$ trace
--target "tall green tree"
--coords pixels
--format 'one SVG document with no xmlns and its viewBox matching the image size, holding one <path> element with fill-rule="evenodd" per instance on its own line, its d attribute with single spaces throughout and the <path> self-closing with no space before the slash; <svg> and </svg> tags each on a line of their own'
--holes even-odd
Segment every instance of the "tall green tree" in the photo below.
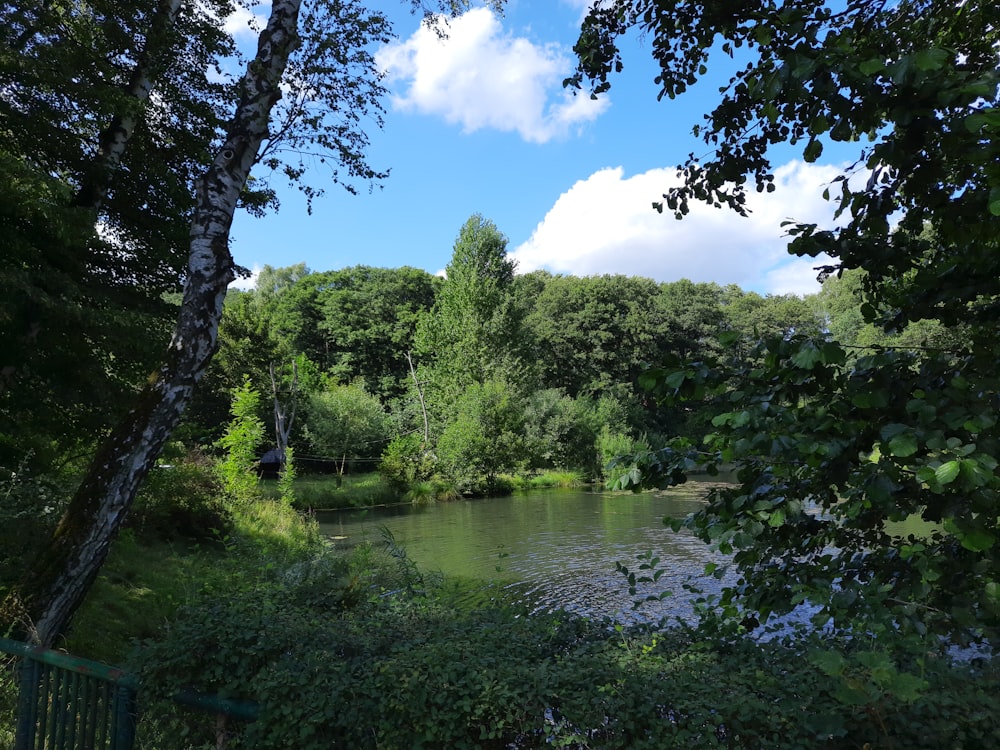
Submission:
<svg viewBox="0 0 1000 750">
<path fill-rule="evenodd" d="M 718 285 L 707 283 L 694 283 L 686 278 L 677 281 L 661 284 L 658 302 L 662 313 L 666 350 L 682 356 L 696 355 L 715 345 L 714 340 L 718 332 L 723 326 L 724 317 L 722 291 Z"/>
<path fill-rule="evenodd" d="M 204 166 L 207 150 L 225 120 L 224 107 L 233 87 L 208 77 L 209 60 L 233 54 L 234 46 L 217 21 L 228 4 L 214 1 L 188 6 L 178 0 L 139 0 L 122 13 L 122 3 L 100 0 L 92 3 L 36 2 L 5 5 L 0 11 L 0 111 L 4 134 L 0 154 L 0 182 L 10 191 L 2 200 L 5 244 L 0 331 L 0 461 L 11 461 L 2 444 L 34 450 L 39 470 L 68 450 L 78 452 L 124 413 L 135 385 L 151 371 L 168 339 L 175 308 L 163 300 L 165 293 L 180 292 L 188 224 L 195 204 L 189 188 Z"/>
<path fill-rule="evenodd" d="M 686 523 L 702 538 L 731 553 L 740 576 L 723 597 L 767 615 L 809 600 L 836 625 L 881 634 L 930 631 L 995 640 L 1000 626 L 1000 483 L 996 471 L 1000 446 L 995 320 L 1000 291 L 1000 78 L 996 51 L 1000 38 L 1000 6 L 980 0 L 957 5 L 936 0 L 834 4 L 822 0 L 700 4 L 615 0 L 594 5 L 582 27 L 577 85 L 590 78 L 595 95 L 607 90 L 622 64 L 615 40 L 632 29 L 648 34 L 657 64 L 659 94 L 673 99 L 705 73 L 710 55 L 740 55 L 742 63 L 697 131 L 713 150 L 709 158 L 681 164 L 682 186 L 667 191 L 659 207 L 682 217 L 696 199 L 745 211 L 746 189 L 773 190 L 772 145 L 790 144 L 812 163 L 832 141 L 854 148 L 857 160 L 828 190 L 838 211 L 833 226 L 792 225 L 791 253 L 833 257 L 826 274 L 863 268 L 861 313 L 867 321 L 895 331 L 923 318 L 964 325 L 965 337 L 953 351 L 876 350 L 855 359 L 836 343 L 801 337 L 773 339 L 761 346 L 753 360 L 679 362 L 647 374 L 647 383 L 661 399 L 714 394 L 723 408 L 704 454 L 680 441 L 646 459 L 647 476 L 656 483 L 680 481 L 689 462 L 737 462 L 740 484 L 719 491 Z M 894 523 L 917 519 L 933 525 L 919 537 Z"/>
<path fill-rule="evenodd" d="M 389 269 L 359 265 L 326 274 L 320 289 L 317 302 L 321 318 L 318 325 L 326 358 L 326 367 L 344 381 L 362 377 L 371 390 L 387 401 L 400 396 L 406 391 L 410 375 L 406 355 L 414 349 L 417 324 L 420 316 L 431 309 L 440 280 L 424 271 L 408 267 Z"/>
<path fill-rule="evenodd" d="M 557 276 L 548 280 L 535 302 L 527 321 L 536 341 L 542 380 L 546 386 L 564 389 L 570 396 L 586 395 L 599 396 L 623 384 L 629 388 L 635 384 L 643 362 L 656 358 L 662 350 L 662 316 L 657 305 L 659 286 L 650 279 L 617 275 L 588 277 Z"/>
<path fill-rule="evenodd" d="M 492 222 L 476 214 L 463 225 L 454 246 L 452 258 L 446 268 L 446 278 L 439 291 L 432 310 L 419 321 L 416 337 L 417 353 L 429 361 L 433 371 L 432 386 L 447 403 L 455 398 L 469 385 L 509 376 L 512 384 L 523 383 L 529 352 L 523 323 L 524 313 L 512 291 L 516 264 L 506 253 L 507 239 Z"/>
</svg>

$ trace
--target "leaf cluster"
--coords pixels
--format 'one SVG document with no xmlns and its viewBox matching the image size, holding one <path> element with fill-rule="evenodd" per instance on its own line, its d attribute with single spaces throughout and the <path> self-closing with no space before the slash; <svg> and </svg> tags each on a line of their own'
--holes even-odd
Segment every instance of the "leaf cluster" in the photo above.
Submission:
<svg viewBox="0 0 1000 750">
<path fill-rule="evenodd" d="M 526 616 L 503 607 L 461 612 L 432 599 L 391 596 L 359 604 L 341 599 L 344 582 L 331 568 L 313 567 L 308 575 L 285 578 L 279 586 L 225 597 L 186 609 L 164 642 L 144 649 L 144 684 L 164 696 L 182 686 L 234 698 L 255 700 L 260 719 L 245 727 L 238 746 L 250 748 L 287 747 L 291 737 L 299 748 L 416 748 L 595 747 L 604 748 L 754 748 L 775 744 L 789 748 L 912 747 L 987 746 L 998 738 L 990 709 L 997 680 L 994 670 L 953 665 L 942 659 L 895 659 L 871 647 L 815 642 L 805 648 L 728 638 L 708 630 L 630 631 L 555 613 Z"/>
<path fill-rule="evenodd" d="M 703 447 L 680 438 L 661 451 L 637 458 L 637 470 L 624 482 L 680 483 L 692 468 L 738 467 L 738 484 L 714 489 L 706 506 L 684 523 L 700 537 L 731 556 L 741 576 L 723 598 L 764 615 L 783 614 L 806 602 L 820 609 L 813 620 L 820 625 L 830 618 L 841 629 L 901 627 L 950 635 L 958 639 L 994 637 L 1000 622 L 997 594 L 998 544 L 997 415 L 994 400 L 982 396 L 998 389 L 993 371 L 985 372 L 975 354 L 927 356 L 887 349 L 853 359 L 837 343 L 797 338 L 762 342 L 750 360 L 705 362 L 647 372 L 646 383 L 660 399 L 711 398 L 719 411 Z"/>
</svg>

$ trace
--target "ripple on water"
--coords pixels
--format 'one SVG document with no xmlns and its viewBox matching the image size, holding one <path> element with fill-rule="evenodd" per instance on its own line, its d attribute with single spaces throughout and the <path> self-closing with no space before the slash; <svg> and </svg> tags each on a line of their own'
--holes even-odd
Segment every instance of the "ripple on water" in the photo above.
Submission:
<svg viewBox="0 0 1000 750">
<path fill-rule="evenodd" d="M 697 508 L 708 487 L 691 483 L 676 493 L 628 495 L 615 495 L 576 491 L 540 492 L 513 497 L 440 504 L 388 512 L 322 514 L 318 520 L 326 535 L 340 537 L 346 547 L 366 538 L 378 542 L 380 527 L 385 526 L 421 569 L 469 578 L 502 581 L 510 593 L 517 592 L 535 610 L 564 610 L 595 618 L 612 617 L 624 623 L 655 623 L 666 617 L 692 617 L 694 596 L 682 588 L 691 579 L 708 591 L 718 591 L 721 582 L 702 575 L 706 563 L 720 558 L 687 532 L 675 533 L 663 525 L 664 516 L 681 517 Z M 664 572 L 655 584 L 640 584 L 635 596 L 629 594 L 626 578 L 615 570 L 618 562 L 640 575 L 638 556 L 650 553 L 658 557 Z M 634 601 L 669 590 L 674 595 L 633 608 Z"/>
</svg>

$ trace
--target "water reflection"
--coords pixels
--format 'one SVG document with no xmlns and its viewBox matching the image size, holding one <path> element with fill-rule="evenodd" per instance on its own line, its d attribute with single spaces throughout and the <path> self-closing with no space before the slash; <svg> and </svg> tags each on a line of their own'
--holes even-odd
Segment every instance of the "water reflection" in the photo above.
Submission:
<svg viewBox="0 0 1000 750">
<path fill-rule="evenodd" d="M 320 513 L 321 531 L 346 547 L 367 539 L 378 542 L 384 525 L 422 570 L 500 583 L 516 591 L 540 609 L 560 608 L 591 616 L 612 616 L 624 622 L 655 622 L 667 615 L 691 616 L 691 596 L 681 587 L 692 576 L 707 590 L 718 590 L 719 581 L 701 578 L 705 563 L 717 559 L 702 542 L 683 532 L 675 534 L 663 524 L 664 517 L 683 517 L 698 507 L 710 484 L 691 483 L 665 493 L 633 495 L 560 490 L 535 492 L 512 497 L 354 511 Z M 670 589 L 674 595 L 660 602 L 646 603 L 636 612 L 624 578 L 615 568 L 618 561 L 635 570 L 638 555 L 649 552 L 659 557 L 665 572 L 656 584 L 643 584 L 637 593 L 640 598 Z"/>
</svg>

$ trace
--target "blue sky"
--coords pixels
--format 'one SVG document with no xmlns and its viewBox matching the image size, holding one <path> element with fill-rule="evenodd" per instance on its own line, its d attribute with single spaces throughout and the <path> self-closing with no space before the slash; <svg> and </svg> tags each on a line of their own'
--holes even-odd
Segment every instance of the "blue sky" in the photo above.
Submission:
<svg viewBox="0 0 1000 750">
<path fill-rule="evenodd" d="M 650 207 L 675 180 L 675 168 L 689 153 L 706 154 L 707 146 L 691 134 L 729 76 L 725 58 L 719 56 L 710 75 L 678 99 L 657 101 L 649 39 L 627 40 L 624 72 L 614 79 L 610 93 L 597 102 L 565 92 L 560 82 L 573 72 L 572 47 L 588 0 L 510 0 L 502 17 L 477 7 L 451 23 L 446 40 L 440 40 L 395 2 L 397 41 L 377 51 L 392 96 L 386 101 L 385 129 L 371 131 L 370 163 L 392 171 L 380 188 L 353 196 L 315 172 L 307 178 L 327 191 L 308 216 L 303 199 L 293 190 L 281 190 L 281 212 L 259 219 L 239 214 L 233 228 L 232 247 L 237 263 L 250 268 L 304 263 L 319 272 L 359 264 L 390 267 L 409 265 L 437 274 L 448 264 L 459 228 L 474 213 L 490 218 L 509 239 L 508 250 L 522 272 L 541 268 L 573 275 L 620 273 L 670 281 L 682 278 L 736 285 L 762 293 L 807 293 L 818 291 L 814 268 L 820 261 L 788 257 L 780 223 L 787 218 L 827 223 L 832 212 L 820 194 L 839 169 L 830 163 L 803 164 L 793 150 L 775 153 L 777 191 L 753 195 L 749 220 L 725 211 L 699 205 L 681 222 Z"/>
</svg>

